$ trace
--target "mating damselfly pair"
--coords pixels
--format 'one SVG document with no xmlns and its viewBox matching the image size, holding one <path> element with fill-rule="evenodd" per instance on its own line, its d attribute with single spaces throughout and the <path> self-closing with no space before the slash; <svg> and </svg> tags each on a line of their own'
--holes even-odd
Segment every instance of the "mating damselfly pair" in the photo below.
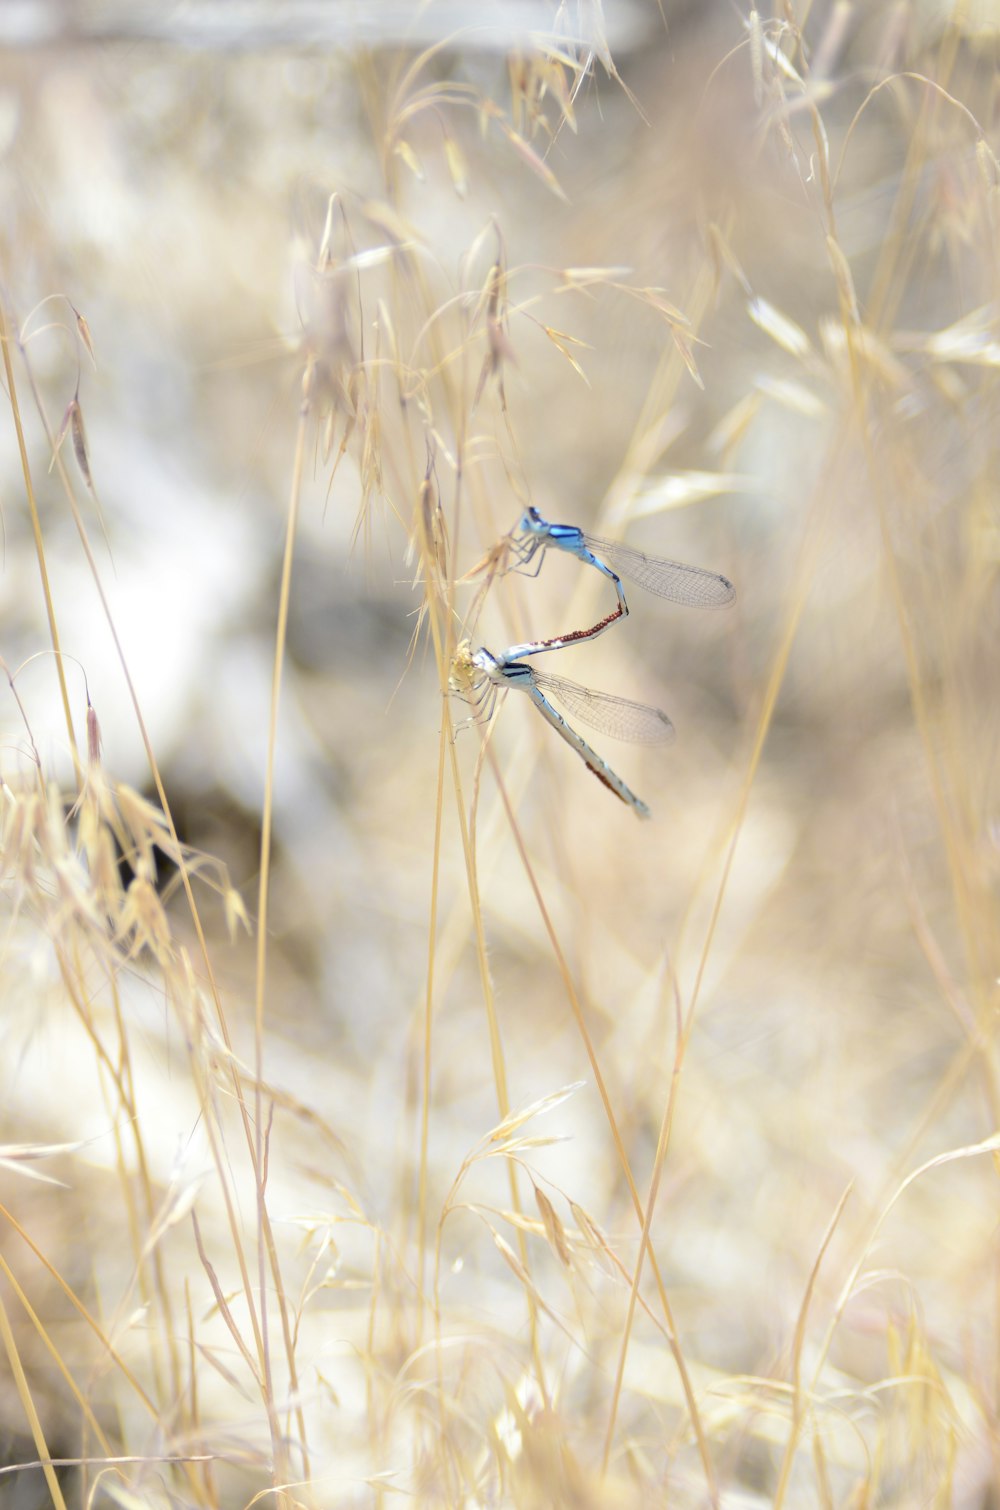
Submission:
<svg viewBox="0 0 1000 1510">
<path fill-rule="evenodd" d="M 664 712 L 614 695 L 591 691 L 567 679 L 536 671 L 525 658 L 591 640 L 629 614 L 621 578 L 675 603 L 699 607 L 726 607 L 736 599 L 732 582 L 717 573 L 645 554 L 622 543 L 601 539 L 571 525 L 550 524 L 531 506 L 506 541 L 520 569 L 527 570 L 538 559 L 531 576 L 538 574 L 548 548 L 560 549 L 600 571 L 613 582 L 618 602 L 615 610 L 588 628 L 510 647 L 498 656 L 465 640 L 458 646 L 451 668 L 451 687 L 468 701 L 483 720 L 492 716 L 498 692 L 514 687 L 525 692 L 549 724 L 573 748 L 596 777 L 640 817 L 649 817 L 649 809 L 551 704 L 550 695 L 580 721 L 611 736 L 646 743 L 668 743 L 674 736 L 674 725 Z"/>
</svg>

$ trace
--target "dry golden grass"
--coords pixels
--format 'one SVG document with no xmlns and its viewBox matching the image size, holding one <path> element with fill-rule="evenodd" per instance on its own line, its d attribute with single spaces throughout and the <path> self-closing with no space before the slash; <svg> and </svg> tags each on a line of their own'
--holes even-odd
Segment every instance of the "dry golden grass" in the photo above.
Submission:
<svg viewBox="0 0 1000 1510">
<path fill-rule="evenodd" d="M 0 1160 L 0 1506 L 224 1509 L 364 1505 L 988 1506 L 1000 1498 L 997 1380 L 1000 931 L 1000 605 L 997 29 L 990 5 L 776 3 L 772 13 L 724 5 L 539 8 L 529 34 L 441 2 L 360 36 L 355 14 L 261 16 L 241 38 L 194 8 L 151 40 L 137 23 L 9 52 L 0 77 L 4 556 Z M 630 590 L 630 616 L 597 639 L 545 657 L 545 670 L 666 708 L 679 732 L 670 751 L 595 746 L 654 810 L 641 826 L 517 697 L 478 723 L 448 685 L 459 643 L 501 647 L 595 622 L 615 605 L 606 579 L 551 551 L 536 578 L 511 570 L 509 533 L 528 502 L 545 516 L 725 573 L 740 591 L 732 612 L 700 615 Z"/>
</svg>

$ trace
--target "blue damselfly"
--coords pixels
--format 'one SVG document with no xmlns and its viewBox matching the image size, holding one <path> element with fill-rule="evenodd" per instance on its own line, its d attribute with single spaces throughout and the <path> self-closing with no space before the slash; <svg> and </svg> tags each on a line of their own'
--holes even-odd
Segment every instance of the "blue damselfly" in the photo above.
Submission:
<svg viewBox="0 0 1000 1510">
<path fill-rule="evenodd" d="M 720 574 L 645 553 L 626 544 L 592 535 L 575 526 L 548 523 L 534 507 L 527 507 L 510 539 L 512 551 L 518 561 L 518 568 L 528 567 L 538 559 L 532 575 L 537 575 L 548 548 L 559 549 L 596 568 L 614 583 L 618 602 L 615 610 L 590 628 L 512 647 L 509 655 L 512 660 L 592 639 L 629 613 L 621 578 L 633 582 L 654 594 L 680 605 L 709 608 L 725 607 L 733 603 L 737 594 L 732 583 Z"/>
</svg>

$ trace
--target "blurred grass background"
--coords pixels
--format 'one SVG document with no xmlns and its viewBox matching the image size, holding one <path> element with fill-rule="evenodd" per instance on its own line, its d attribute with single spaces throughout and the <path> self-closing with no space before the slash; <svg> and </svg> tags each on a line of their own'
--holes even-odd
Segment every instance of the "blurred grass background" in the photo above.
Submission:
<svg viewBox="0 0 1000 1510">
<path fill-rule="evenodd" d="M 0 18 L 0 286 L 4 317 L 2 939 L 0 1503 L 6 1507 L 417 1504 L 989 1506 L 997 1501 L 997 1012 L 1000 945 L 997 20 L 994 6 L 899 3 L 500 5 L 482 13 L 443 3 L 416 8 L 12 8 Z M 551 556 L 536 579 L 474 570 L 531 501 L 544 514 L 731 576 L 740 596 L 730 613 L 704 616 L 631 591 L 629 621 L 544 668 L 667 709 L 679 732 L 669 752 L 594 744 L 654 810 L 640 826 L 517 698 L 483 731 L 446 691 L 450 657 L 463 633 L 492 648 L 589 623 L 613 606 L 600 576 Z"/>
</svg>

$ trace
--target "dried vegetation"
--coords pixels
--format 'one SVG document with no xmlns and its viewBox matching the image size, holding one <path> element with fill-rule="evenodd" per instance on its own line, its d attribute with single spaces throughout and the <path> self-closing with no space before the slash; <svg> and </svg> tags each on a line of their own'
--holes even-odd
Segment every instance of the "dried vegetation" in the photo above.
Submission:
<svg viewBox="0 0 1000 1510">
<path fill-rule="evenodd" d="M 542 7 L 532 32 L 462 26 L 448 5 L 421 7 L 409 36 L 229 38 L 188 16 L 183 37 L 77 36 L 2 65 L 2 278 L 5 735 L 0 770 L 2 1085 L 0 1092 L 0 1504 L 200 1509 L 377 1505 L 987 1506 L 1000 1494 L 997 1406 L 1000 609 L 998 36 L 991 7 L 777 0 L 766 8 L 615 4 Z M 619 757 L 655 813 L 641 828 L 519 702 L 472 726 L 448 679 L 462 641 L 501 646 L 597 620 L 610 584 L 573 561 L 548 559 L 536 578 L 514 572 L 506 534 L 529 502 L 546 515 L 725 572 L 740 590 L 732 613 L 705 617 L 633 595 L 630 619 L 550 668 L 668 709 L 678 744 Z"/>
</svg>

